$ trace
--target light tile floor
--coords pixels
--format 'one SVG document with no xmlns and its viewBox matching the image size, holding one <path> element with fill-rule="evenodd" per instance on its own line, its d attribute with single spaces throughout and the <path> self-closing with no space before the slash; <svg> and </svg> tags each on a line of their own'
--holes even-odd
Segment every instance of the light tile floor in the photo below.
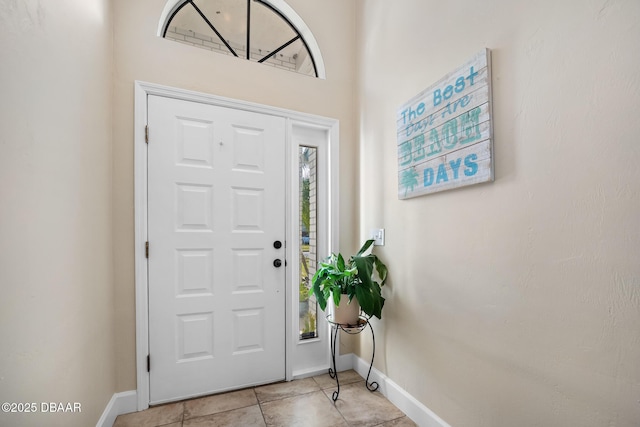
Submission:
<svg viewBox="0 0 640 427">
<path fill-rule="evenodd" d="M 118 416 L 113 427 L 202 427 L 225 426 L 252 427 L 256 426 L 293 427 L 373 426 L 386 427 L 407 427 L 416 425 L 397 408 L 378 392 L 369 392 L 365 387 L 364 380 L 354 371 L 339 372 L 341 388 L 339 398 L 335 403 L 330 399 L 336 387 L 335 381 L 327 374 L 304 379 L 252 388 L 174 403 L 153 407 L 145 411 Z"/>
</svg>

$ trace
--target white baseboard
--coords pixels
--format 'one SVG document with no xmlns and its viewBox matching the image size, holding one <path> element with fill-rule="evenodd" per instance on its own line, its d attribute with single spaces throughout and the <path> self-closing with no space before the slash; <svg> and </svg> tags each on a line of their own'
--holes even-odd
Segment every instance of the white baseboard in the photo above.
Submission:
<svg viewBox="0 0 640 427">
<path fill-rule="evenodd" d="M 392 403 L 401 410 L 420 427 L 452 427 L 436 414 L 416 399 L 385 375 L 373 367 L 368 381 L 376 381 L 379 385 L 379 391 Z M 366 361 L 355 355 L 349 355 L 341 356 L 346 363 L 346 356 L 351 356 L 352 363 L 352 367 L 361 377 L 366 378 L 370 365 L 370 361 Z M 344 369 L 338 369 L 339 371 Z"/>
<path fill-rule="evenodd" d="M 102 415 L 96 425 L 96 427 L 112 427 L 118 415 L 121 415 L 138 411 L 137 410 L 137 391 L 128 391 L 114 394 L 107 405 Z"/>
<path fill-rule="evenodd" d="M 336 355 L 336 371 L 340 372 L 352 369 L 354 369 L 356 357 L 353 353 L 342 355 Z"/>
<path fill-rule="evenodd" d="M 324 366 L 314 367 L 307 369 L 293 372 L 292 379 L 296 380 L 318 375 L 327 374 L 329 367 L 322 365 Z M 336 370 L 339 372 L 348 370 L 353 369 L 354 363 L 354 354 L 350 353 L 345 355 L 336 355 Z"/>
</svg>

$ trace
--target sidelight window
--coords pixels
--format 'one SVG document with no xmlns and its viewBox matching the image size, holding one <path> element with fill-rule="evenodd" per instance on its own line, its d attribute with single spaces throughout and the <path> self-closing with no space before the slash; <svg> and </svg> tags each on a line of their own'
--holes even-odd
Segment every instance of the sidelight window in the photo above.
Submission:
<svg viewBox="0 0 640 427">
<path fill-rule="evenodd" d="M 300 223 L 299 230 L 300 247 L 299 314 L 300 336 L 302 340 L 317 337 L 317 320 L 318 310 L 315 296 L 309 296 L 309 291 L 311 284 L 311 280 L 316 271 L 317 261 L 317 163 L 317 148 L 311 147 L 299 146 L 299 155 Z"/>
</svg>

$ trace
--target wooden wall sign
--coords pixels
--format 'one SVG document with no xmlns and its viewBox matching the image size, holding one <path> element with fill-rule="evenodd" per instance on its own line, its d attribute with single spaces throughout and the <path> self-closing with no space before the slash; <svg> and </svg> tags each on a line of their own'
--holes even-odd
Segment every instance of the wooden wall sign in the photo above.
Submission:
<svg viewBox="0 0 640 427">
<path fill-rule="evenodd" d="M 491 79 L 490 50 L 485 48 L 464 64 L 410 100 L 399 108 L 397 116 L 398 198 L 403 199 L 493 180 Z"/>
</svg>

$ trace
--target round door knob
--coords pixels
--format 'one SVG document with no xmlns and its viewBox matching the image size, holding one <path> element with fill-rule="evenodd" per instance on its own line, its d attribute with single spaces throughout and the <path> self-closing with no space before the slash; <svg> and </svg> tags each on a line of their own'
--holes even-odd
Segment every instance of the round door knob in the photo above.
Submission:
<svg viewBox="0 0 640 427">
<path fill-rule="evenodd" d="M 273 244 L 274 248 L 276 249 L 280 249 L 282 246 L 282 242 L 278 240 L 276 240 Z"/>
<path fill-rule="evenodd" d="M 273 262 L 274 267 L 278 268 L 281 267 L 282 263 L 283 262 L 279 259 L 275 259 Z"/>
</svg>

